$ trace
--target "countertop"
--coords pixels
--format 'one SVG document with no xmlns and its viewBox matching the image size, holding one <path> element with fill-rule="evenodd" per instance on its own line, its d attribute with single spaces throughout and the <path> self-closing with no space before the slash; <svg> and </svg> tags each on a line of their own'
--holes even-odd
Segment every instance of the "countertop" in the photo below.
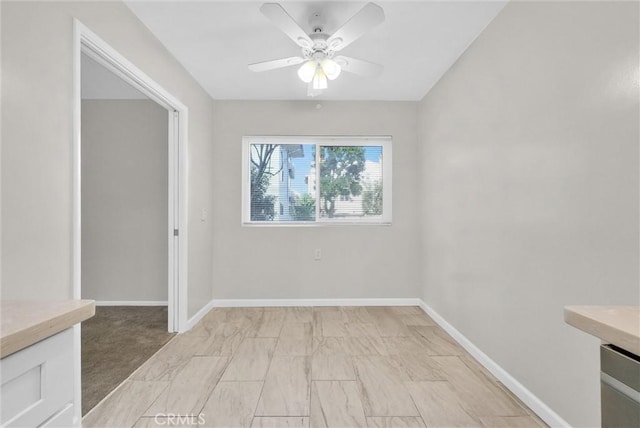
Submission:
<svg viewBox="0 0 640 428">
<path fill-rule="evenodd" d="M 34 301 L 2 300 L 0 304 L 0 359 L 7 356 L 55 334 L 91 317 L 95 314 L 95 302 L 91 300 Z"/>
<path fill-rule="evenodd" d="M 640 306 L 566 306 L 564 310 L 564 317 L 566 322 L 571 325 L 590 334 L 599 338 L 604 342 L 615 345 L 636 355 L 640 355 Z"/>
</svg>

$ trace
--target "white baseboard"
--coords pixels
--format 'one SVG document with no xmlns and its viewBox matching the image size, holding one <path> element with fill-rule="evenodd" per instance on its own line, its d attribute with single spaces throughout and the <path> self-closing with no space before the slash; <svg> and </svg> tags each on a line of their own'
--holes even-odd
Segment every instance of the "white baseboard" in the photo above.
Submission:
<svg viewBox="0 0 640 428">
<path fill-rule="evenodd" d="M 97 306 L 168 306 L 168 301 L 96 301 L 95 304 Z"/>
<path fill-rule="evenodd" d="M 347 298 L 343 299 L 214 299 L 209 304 L 213 303 L 213 307 L 280 307 L 299 306 L 303 307 L 316 306 L 418 306 L 422 300 L 415 298 Z"/>
<path fill-rule="evenodd" d="M 192 317 L 187 321 L 185 328 L 179 331 L 180 334 L 187 331 L 194 327 L 209 311 L 215 307 L 213 299 L 211 300 Z"/>
<path fill-rule="evenodd" d="M 425 303 L 424 301 L 420 300 L 419 305 L 427 315 L 428 315 L 479 362 L 483 366 L 490 372 L 535 413 L 539 417 L 551 427 L 572 427 L 562 417 L 555 412 L 493 360 L 468 339 L 434 310 Z"/>
</svg>

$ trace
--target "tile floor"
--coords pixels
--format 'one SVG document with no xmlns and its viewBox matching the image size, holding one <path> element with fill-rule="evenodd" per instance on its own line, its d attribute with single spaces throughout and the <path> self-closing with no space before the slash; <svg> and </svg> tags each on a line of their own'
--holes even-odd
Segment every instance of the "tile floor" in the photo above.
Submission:
<svg viewBox="0 0 640 428">
<path fill-rule="evenodd" d="M 158 426 L 247 427 L 522 427 L 537 428 L 547 426 L 509 392 L 417 307 L 293 307 L 289 308 L 215 308 L 189 332 L 177 336 L 140 368 L 113 393 L 91 411 L 83 420 L 84 427 L 154 427 Z"/>
</svg>

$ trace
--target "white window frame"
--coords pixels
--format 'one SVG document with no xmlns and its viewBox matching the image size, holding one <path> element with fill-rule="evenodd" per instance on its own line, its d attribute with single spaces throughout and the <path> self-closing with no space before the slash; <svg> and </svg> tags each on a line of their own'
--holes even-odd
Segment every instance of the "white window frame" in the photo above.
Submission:
<svg viewBox="0 0 640 428">
<path fill-rule="evenodd" d="M 243 136 L 242 146 L 242 225 L 247 226 L 275 227 L 302 226 L 312 227 L 332 225 L 390 225 L 392 221 L 392 136 Z M 295 144 L 325 146 L 355 146 L 364 147 L 369 146 L 382 147 L 383 212 L 382 216 L 374 216 L 358 218 L 320 218 L 320 205 L 316 202 L 316 221 L 251 221 L 250 189 L 251 191 L 250 147 L 254 144 Z M 317 202 L 319 201 L 320 189 L 320 167 L 316 169 L 316 180 Z M 315 164 L 320 166 L 320 150 L 316 150 L 316 157 Z"/>
</svg>

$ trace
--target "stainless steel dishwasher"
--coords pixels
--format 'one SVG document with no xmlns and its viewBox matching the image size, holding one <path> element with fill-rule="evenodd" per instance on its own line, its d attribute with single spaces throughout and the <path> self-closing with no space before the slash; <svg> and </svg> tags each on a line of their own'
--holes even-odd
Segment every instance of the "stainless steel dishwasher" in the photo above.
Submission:
<svg viewBox="0 0 640 428">
<path fill-rule="evenodd" d="M 601 420 L 603 428 L 640 428 L 640 357 L 613 345 L 602 345 L 600 349 L 601 371 Z"/>
</svg>

